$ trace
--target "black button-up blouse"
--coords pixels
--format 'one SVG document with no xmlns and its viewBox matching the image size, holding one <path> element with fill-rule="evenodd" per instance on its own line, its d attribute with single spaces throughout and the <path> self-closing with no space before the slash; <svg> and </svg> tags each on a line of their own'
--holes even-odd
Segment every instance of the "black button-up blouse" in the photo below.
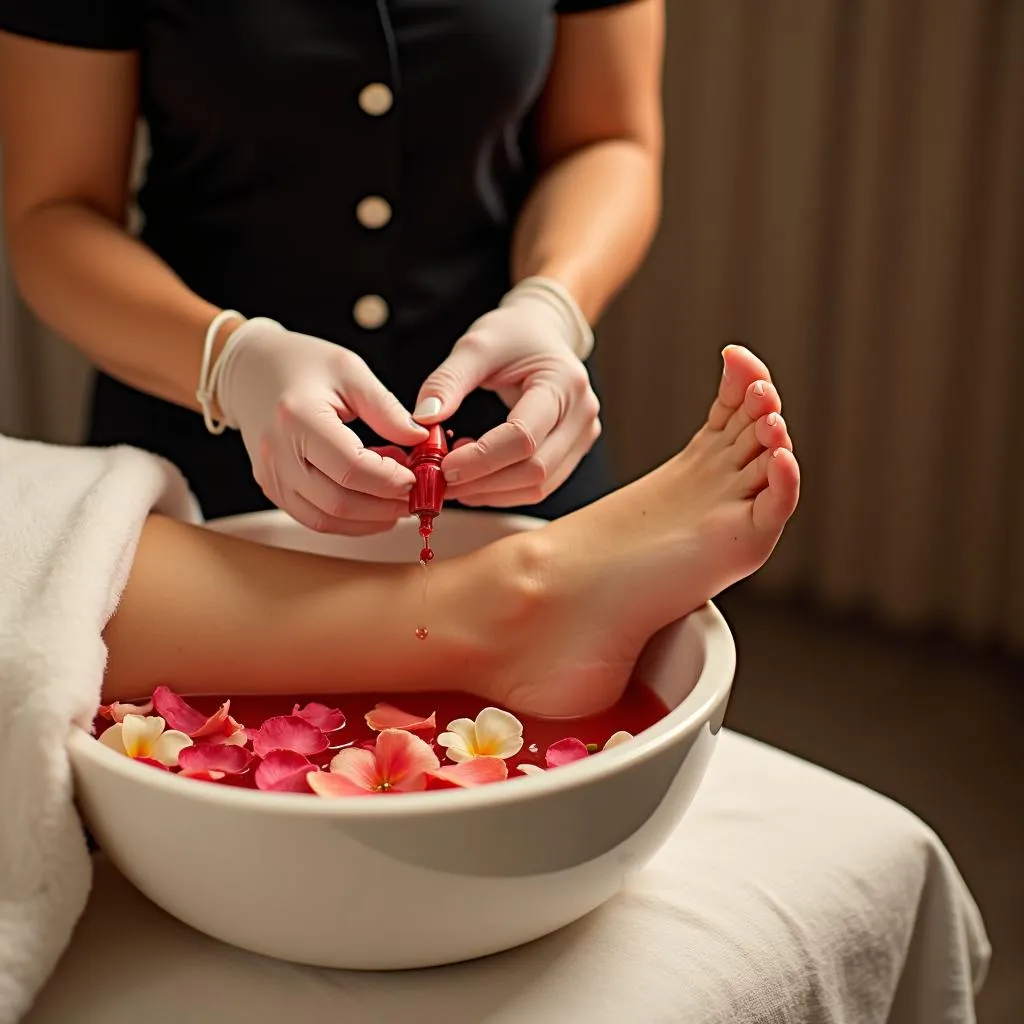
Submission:
<svg viewBox="0 0 1024 1024">
<path fill-rule="evenodd" d="M 141 51 L 141 109 L 148 126 L 151 153 L 138 203 L 144 216 L 143 239 L 197 294 L 220 306 L 274 318 L 293 330 L 320 336 L 357 351 L 410 409 L 422 382 L 473 319 L 495 306 L 509 285 L 509 248 L 515 219 L 534 178 L 524 124 L 546 78 L 559 15 L 614 5 L 616 0 L 0 0 L 0 29 L 44 40 L 84 48 Z M 208 436 L 198 415 L 99 376 L 89 438 L 94 444 L 131 443 L 167 456 L 183 469 L 209 517 L 265 508 L 237 433 Z M 589 459 L 540 514 L 556 514 L 593 498 L 608 485 L 600 457 Z M 507 414 L 495 396 L 478 391 L 451 424 L 460 435 L 479 436 Z M 366 443 L 381 443 L 370 431 L 361 430 Z"/>
</svg>

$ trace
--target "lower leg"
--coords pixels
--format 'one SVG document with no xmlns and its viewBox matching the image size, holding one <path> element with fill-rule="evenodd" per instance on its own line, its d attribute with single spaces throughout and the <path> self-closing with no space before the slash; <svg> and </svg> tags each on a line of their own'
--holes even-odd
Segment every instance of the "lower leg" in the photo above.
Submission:
<svg viewBox="0 0 1024 1024">
<path fill-rule="evenodd" d="M 121 606 L 104 633 L 111 654 L 103 693 L 106 701 L 142 696 L 162 681 L 184 691 L 224 694 L 462 689 L 521 711 L 569 716 L 598 710 L 619 698 L 643 645 L 658 630 L 764 564 L 796 504 L 800 479 L 777 396 L 764 365 L 742 348 L 727 352 L 727 370 L 707 422 L 679 455 L 640 480 L 565 519 L 430 568 L 429 621 L 422 621 L 422 570 L 417 566 L 349 562 L 262 547 L 153 516 L 146 525 Z M 428 642 L 417 640 L 414 628 L 422 623 L 431 630 Z"/>
</svg>

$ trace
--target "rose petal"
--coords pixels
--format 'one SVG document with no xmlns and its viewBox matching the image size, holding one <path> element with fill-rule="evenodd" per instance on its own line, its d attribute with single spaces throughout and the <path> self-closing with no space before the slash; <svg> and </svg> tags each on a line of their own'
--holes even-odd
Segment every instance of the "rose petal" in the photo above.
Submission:
<svg viewBox="0 0 1024 1024">
<path fill-rule="evenodd" d="M 178 730 L 190 735 L 207 725 L 208 717 L 194 708 L 166 686 L 159 686 L 154 691 L 152 700 L 157 712 L 166 722 L 170 728 Z"/>
<path fill-rule="evenodd" d="M 225 778 L 226 773 L 221 771 L 211 770 L 197 770 L 195 771 L 182 771 L 178 773 L 179 777 L 192 779 L 200 781 L 217 782 Z"/>
<path fill-rule="evenodd" d="M 155 689 L 153 695 L 153 703 L 159 715 L 164 718 L 170 728 L 183 732 L 194 739 L 217 734 L 227 719 L 231 701 L 224 702 L 212 716 L 203 715 L 166 686 L 160 686 Z"/>
<path fill-rule="evenodd" d="M 246 746 L 249 742 L 248 730 L 246 728 L 229 717 L 229 721 L 234 723 L 235 729 L 229 734 L 225 735 L 223 739 L 215 738 L 205 742 L 221 743 L 229 745 Z"/>
<path fill-rule="evenodd" d="M 560 766 L 588 757 L 588 750 L 586 744 L 576 738 L 566 738 L 555 743 L 548 747 L 545 756 L 545 761 L 549 769 Z"/>
<path fill-rule="evenodd" d="M 523 725 L 512 713 L 497 708 L 486 707 L 476 716 L 475 725 L 478 756 L 492 756 L 507 758 L 515 755 L 523 747 Z"/>
<path fill-rule="evenodd" d="M 297 704 L 293 705 L 292 715 L 302 718 L 316 727 L 327 733 L 339 730 L 346 724 L 345 715 L 338 709 L 329 707 L 321 703 L 310 702 L 303 709 Z"/>
<path fill-rule="evenodd" d="M 248 742 L 247 731 L 243 725 L 237 721 L 229 714 L 225 714 L 223 719 L 216 724 L 216 729 L 203 730 L 200 738 L 204 744 L 213 744 L 218 745 L 227 744 L 243 746 Z"/>
<path fill-rule="evenodd" d="M 169 767 L 159 761 L 149 757 L 138 757 L 134 759 L 136 762 L 160 769 L 164 771 L 170 771 Z"/>
<path fill-rule="evenodd" d="M 526 776 L 545 774 L 545 769 L 536 765 L 528 763 L 518 765 L 518 770 Z"/>
<path fill-rule="evenodd" d="M 426 772 L 428 789 L 441 788 L 458 788 L 471 787 L 504 780 L 508 777 L 507 765 L 503 759 L 495 757 L 478 757 L 465 762 L 448 765 Z"/>
<path fill-rule="evenodd" d="M 100 706 L 99 714 L 116 723 L 121 723 L 126 715 L 131 714 L 146 716 L 153 710 L 153 701 L 149 700 L 140 705 L 118 702 L 114 702 L 109 705 Z"/>
<path fill-rule="evenodd" d="M 371 750 L 363 747 L 346 748 L 334 756 L 329 765 L 330 773 L 344 777 L 349 784 L 368 792 L 373 792 L 379 787 L 382 781 L 378 771 L 375 744 Z"/>
<path fill-rule="evenodd" d="M 129 714 L 122 721 L 120 734 L 124 752 L 130 757 L 152 757 L 154 746 L 164 731 L 165 721 L 160 716 L 146 717 Z"/>
<path fill-rule="evenodd" d="M 399 729 L 388 729 L 381 732 L 378 737 L 375 752 L 378 774 L 382 781 L 388 784 L 391 791 L 416 791 L 426 788 L 425 772 L 439 769 L 440 763 L 431 746 L 418 737 Z"/>
<path fill-rule="evenodd" d="M 225 701 L 206 721 L 200 728 L 188 734 L 195 739 L 223 734 L 229 715 L 230 701 Z"/>
<path fill-rule="evenodd" d="M 182 749 L 177 759 L 183 770 L 189 772 L 216 772 L 222 774 L 239 774 L 248 768 L 252 760 L 252 755 L 247 749 L 236 745 L 203 743 Z"/>
<path fill-rule="evenodd" d="M 287 750 L 306 755 L 320 753 L 328 747 L 328 740 L 324 732 L 304 719 L 294 715 L 278 716 L 267 719 L 253 739 L 253 751 L 262 758 L 274 750 Z"/>
<path fill-rule="evenodd" d="M 306 777 L 312 772 L 316 772 L 318 768 L 296 751 L 279 749 L 269 752 L 257 767 L 254 774 L 256 788 L 265 791 L 310 792 Z"/>
<path fill-rule="evenodd" d="M 365 715 L 365 721 L 372 730 L 380 732 L 387 729 L 398 729 L 413 732 L 434 732 L 436 728 L 436 716 L 433 711 L 428 718 L 421 718 L 403 711 L 387 703 L 378 703 L 372 710 Z"/>
<path fill-rule="evenodd" d="M 307 777 L 307 782 L 310 789 L 320 797 L 365 796 L 375 794 L 375 790 L 361 786 L 344 775 L 325 772 L 312 772 Z"/>
<path fill-rule="evenodd" d="M 608 750 L 621 745 L 633 739 L 633 734 L 626 731 L 616 731 L 608 740 L 602 749 Z"/>
</svg>

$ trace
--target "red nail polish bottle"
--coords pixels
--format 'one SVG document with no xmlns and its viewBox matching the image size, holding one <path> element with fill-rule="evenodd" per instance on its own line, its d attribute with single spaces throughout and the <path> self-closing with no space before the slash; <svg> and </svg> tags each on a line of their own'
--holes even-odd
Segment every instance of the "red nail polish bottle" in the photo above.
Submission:
<svg viewBox="0 0 1024 1024">
<path fill-rule="evenodd" d="M 444 475 L 441 469 L 441 461 L 449 453 L 445 432 L 440 424 L 429 427 L 429 437 L 412 449 L 408 465 L 414 474 L 415 481 L 409 496 L 410 513 L 419 518 L 421 535 L 425 541 L 420 560 L 429 561 L 432 556 L 429 545 L 429 538 L 432 532 L 434 518 L 440 513 L 443 505 L 446 485 Z"/>
</svg>

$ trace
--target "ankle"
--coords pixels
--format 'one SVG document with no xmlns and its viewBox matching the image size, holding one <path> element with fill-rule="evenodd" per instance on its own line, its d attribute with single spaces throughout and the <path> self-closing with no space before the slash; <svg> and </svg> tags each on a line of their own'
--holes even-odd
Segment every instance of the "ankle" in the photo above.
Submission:
<svg viewBox="0 0 1024 1024">
<path fill-rule="evenodd" d="M 553 599 L 556 579 L 557 546 L 552 543 L 547 530 L 536 530 L 514 535 L 491 545 L 487 550 L 489 572 L 493 574 L 491 578 L 497 585 L 498 600 L 496 604 L 497 625 L 505 630 L 507 635 L 515 633 L 549 610 Z"/>
<path fill-rule="evenodd" d="M 552 614 L 557 605 L 557 547 L 551 543 L 546 531 L 539 530 L 515 535 L 493 543 L 475 555 L 475 614 L 477 618 L 477 637 L 484 668 L 474 689 L 480 696 L 501 702 L 503 695 L 502 680 Z"/>
</svg>

